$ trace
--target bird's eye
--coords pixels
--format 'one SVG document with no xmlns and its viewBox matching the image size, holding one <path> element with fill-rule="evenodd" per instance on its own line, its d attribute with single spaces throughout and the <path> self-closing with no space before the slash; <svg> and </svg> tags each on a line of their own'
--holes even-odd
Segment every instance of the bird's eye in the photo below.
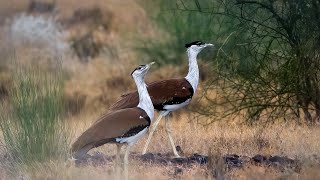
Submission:
<svg viewBox="0 0 320 180">
<path fill-rule="evenodd" d="M 144 68 L 144 65 L 140 65 L 138 68 L 138 70 L 140 70 Z"/>
</svg>

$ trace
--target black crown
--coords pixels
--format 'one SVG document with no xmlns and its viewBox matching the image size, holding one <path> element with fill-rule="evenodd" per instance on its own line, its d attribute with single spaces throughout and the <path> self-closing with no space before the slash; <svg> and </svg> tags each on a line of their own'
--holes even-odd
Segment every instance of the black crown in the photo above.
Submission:
<svg viewBox="0 0 320 180">
<path fill-rule="evenodd" d="M 195 41 L 188 44 L 185 44 L 185 47 L 188 48 L 193 45 L 203 45 L 204 43 L 200 41 Z"/>
</svg>

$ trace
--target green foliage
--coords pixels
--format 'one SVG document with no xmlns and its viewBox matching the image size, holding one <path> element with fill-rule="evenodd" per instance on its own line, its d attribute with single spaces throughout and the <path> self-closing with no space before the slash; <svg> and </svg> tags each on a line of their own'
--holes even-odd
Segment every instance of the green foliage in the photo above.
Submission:
<svg viewBox="0 0 320 180">
<path fill-rule="evenodd" d="M 226 41 L 218 48 L 218 52 L 215 61 L 215 69 L 219 75 L 215 82 L 211 84 L 209 90 L 213 90 L 218 91 L 221 96 L 217 99 L 210 97 L 206 97 L 210 105 L 204 109 L 200 109 L 199 112 L 216 116 L 225 117 L 228 115 L 241 115 L 245 114 L 246 119 L 252 122 L 263 119 L 272 121 L 281 118 L 287 120 L 294 119 L 294 116 L 300 117 L 300 109 L 303 109 L 305 118 L 309 123 L 320 117 L 319 68 L 319 52 L 320 26 L 317 22 L 320 15 L 319 2 L 311 0 L 303 2 L 297 0 L 289 1 L 257 0 L 250 1 L 242 0 L 232 0 L 227 3 L 216 0 L 224 6 L 220 10 L 212 12 L 212 15 L 226 17 L 234 19 L 234 26 L 230 27 L 234 33 L 227 37 L 225 36 Z M 225 109 L 219 113 L 215 111 L 214 106 L 223 106 Z M 315 111 L 315 117 L 311 118 L 310 111 Z"/>
<path fill-rule="evenodd" d="M 185 1 L 177 0 L 173 1 L 165 0 L 163 1 L 154 1 L 151 3 L 143 3 L 149 15 L 162 35 L 161 38 L 142 40 L 142 41 L 137 48 L 141 54 L 146 56 L 152 59 L 156 59 L 157 62 L 162 65 L 167 64 L 180 64 L 181 62 L 185 62 L 186 52 L 185 44 L 188 43 L 199 40 L 209 42 L 215 35 L 210 26 L 212 23 L 212 17 L 197 11 L 185 11 L 182 7 L 189 7 L 193 9 L 200 8 L 200 5 L 198 1 L 191 0 Z M 201 1 L 201 5 L 213 6 L 210 0 L 205 0 Z M 155 12 L 153 7 L 160 7 L 159 11 Z M 209 57 L 207 53 L 205 56 Z"/>
<path fill-rule="evenodd" d="M 42 162 L 48 160 L 55 160 L 61 158 L 66 158 L 68 145 L 68 138 L 65 125 L 62 121 L 63 115 L 63 84 L 60 69 L 50 72 L 46 71 L 37 66 L 27 67 L 16 66 L 13 77 L 13 87 L 10 93 L 10 102 L 2 105 L 1 120 L 0 127 L 3 133 L 4 140 L 7 150 L 14 162 L 24 165 L 36 162 Z"/>
<path fill-rule="evenodd" d="M 167 35 L 157 39 L 158 42 L 149 42 L 141 51 L 164 64 L 171 63 L 180 64 L 185 49 L 181 46 L 186 42 L 198 39 L 214 43 L 216 48 L 216 54 L 207 59 L 211 60 L 216 76 L 211 79 L 206 90 L 218 92 L 218 96 L 210 96 L 211 93 L 204 93 L 206 107 L 200 107 L 195 110 L 204 115 L 213 116 L 216 120 L 231 116 L 244 116 L 250 123 L 263 119 L 272 122 L 277 119 L 291 120 L 300 118 L 302 109 L 305 121 L 312 123 L 320 119 L 320 87 L 319 76 L 320 65 L 319 61 L 320 53 L 320 25 L 319 21 L 320 13 L 320 2 L 316 0 L 301 1 L 297 0 L 287 1 L 263 0 L 207 0 L 203 1 L 193 0 L 186 1 L 178 0 L 174 1 L 158 1 L 159 12 L 151 12 L 158 27 Z"/>
</svg>

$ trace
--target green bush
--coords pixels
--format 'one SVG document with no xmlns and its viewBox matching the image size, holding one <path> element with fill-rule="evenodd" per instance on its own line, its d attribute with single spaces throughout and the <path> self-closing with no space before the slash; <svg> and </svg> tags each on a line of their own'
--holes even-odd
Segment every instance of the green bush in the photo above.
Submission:
<svg viewBox="0 0 320 180">
<path fill-rule="evenodd" d="M 211 60 L 212 68 L 216 76 L 209 80 L 206 88 L 209 92 L 204 94 L 205 107 L 198 106 L 197 112 L 216 120 L 241 116 L 251 123 L 261 120 L 272 123 L 276 120 L 300 120 L 303 116 L 306 123 L 313 124 L 320 121 L 320 83 L 319 79 L 320 29 L 319 21 L 320 13 L 319 2 L 313 0 L 301 1 L 297 0 L 285 1 L 263 0 L 232 0 L 228 1 L 222 0 L 189 0 L 185 1 L 176 0 L 174 1 L 156 1 L 160 11 L 151 10 L 147 13 L 153 15 L 153 19 L 163 36 L 157 38 L 157 42 L 151 40 L 145 42 L 145 47 L 141 49 L 143 53 L 163 64 L 173 63 L 179 64 L 185 51 L 182 45 L 186 42 L 198 39 L 214 43 L 216 48 L 216 54 L 205 59 Z M 211 96 L 210 91 L 215 91 L 218 96 Z M 147 10 L 149 6 L 150 2 L 145 4 Z"/>
<path fill-rule="evenodd" d="M 207 90 L 213 90 L 219 94 L 218 98 L 206 96 L 208 106 L 199 108 L 199 112 L 205 115 L 213 116 L 215 120 L 231 116 L 238 118 L 240 115 L 250 123 L 254 123 L 261 120 L 265 122 L 274 122 L 278 120 L 300 120 L 303 116 L 306 123 L 313 124 L 320 120 L 320 84 L 319 77 L 320 27 L 318 17 L 320 17 L 319 3 L 309 0 L 304 2 L 297 0 L 285 1 L 263 0 L 232 0 L 228 1 L 218 0 L 211 0 L 221 5 L 219 9 L 213 8 L 206 16 L 221 17 L 231 20 L 232 26 L 222 23 L 226 32 L 231 30 L 230 36 L 224 36 L 226 40 L 218 49 L 216 58 L 214 60 L 214 69 L 218 75 L 216 79 L 209 83 Z"/>
</svg>

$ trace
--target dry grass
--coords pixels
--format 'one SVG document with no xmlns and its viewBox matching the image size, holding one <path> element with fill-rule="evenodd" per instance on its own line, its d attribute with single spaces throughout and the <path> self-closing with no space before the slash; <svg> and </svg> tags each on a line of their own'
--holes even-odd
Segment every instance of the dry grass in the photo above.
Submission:
<svg viewBox="0 0 320 180">
<path fill-rule="evenodd" d="M 243 126 L 234 124 L 215 123 L 209 127 L 203 127 L 195 123 L 186 112 L 180 114 L 180 117 L 174 116 L 172 119 L 173 134 L 177 144 L 183 148 L 185 155 L 189 155 L 195 153 L 207 154 L 211 149 L 218 150 L 223 154 L 227 154 L 234 153 L 242 155 L 252 156 L 257 154 L 272 155 L 281 155 L 299 159 L 303 162 L 302 170 L 298 173 L 290 169 L 286 169 L 283 171 L 270 167 L 252 165 L 248 165 L 240 169 L 233 169 L 226 172 L 225 176 L 234 179 L 315 179 L 320 176 L 319 169 L 319 162 L 311 156 L 320 154 L 320 145 L 317 138 L 320 134 L 320 129 L 297 126 L 290 124 L 275 125 L 264 128 Z M 97 179 L 114 178 L 114 165 L 111 161 L 108 164 L 99 166 L 91 165 L 77 167 L 70 161 L 64 162 L 50 162 L 46 164 L 35 165 L 36 168 L 21 173 L 22 175 L 31 179 L 88 179 L 86 178 Z M 177 167 L 145 163 L 138 160 L 130 159 L 130 179 L 139 179 L 143 178 L 152 179 L 172 179 L 178 177 L 182 179 L 211 179 L 211 173 L 207 166 L 194 166 L 183 169 L 183 173 L 176 175 L 175 172 Z M 74 131 L 73 140 L 79 135 L 98 117 L 97 113 L 91 114 L 85 113 L 71 118 L 68 122 L 69 127 Z M 170 146 L 164 128 L 160 125 L 153 138 L 148 152 L 157 152 L 164 153 L 171 152 Z M 102 152 L 108 156 L 114 156 L 116 149 L 114 145 L 106 145 L 92 150 L 91 153 L 97 151 Z M 133 152 L 141 152 L 146 139 L 146 137 L 138 142 L 132 149 Z"/>
<path fill-rule="evenodd" d="M 226 124 L 222 122 L 215 123 L 208 127 L 204 127 L 196 123 L 189 112 L 181 112 L 179 116 L 173 115 L 172 122 L 173 135 L 177 145 L 181 146 L 186 156 L 191 155 L 194 153 L 208 154 L 210 149 L 217 150 L 222 154 L 236 154 L 249 156 L 253 156 L 257 154 L 270 155 L 279 155 L 301 160 L 302 164 L 302 169 L 299 174 L 290 169 L 286 169 L 283 171 L 270 167 L 251 165 L 246 166 L 240 169 L 233 169 L 226 172 L 225 176 L 234 179 L 277 179 L 281 178 L 288 179 L 312 179 L 320 176 L 320 174 L 317 170 L 319 167 L 319 161 L 311 155 L 320 155 L 320 145 L 318 138 L 320 131 L 318 127 L 312 128 L 301 126 L 296 126 L 293 124 L 280 124 L 263 127 L 256 126 L 252 127 L 238 124 Z M 132 179 L 140 179 L 140 177 L 146 177 L 149 179 L 170 179 L 175 177 L 176 166 L 154 165 L 131 159 L 130 171 L 132 174 Z M 160 125 L 155 133 L 149 148 L 149 152 L 154 152 L 167 153 L 172 151 L 163 125 Z M 183 173 L 177 176 L 184 179 L 211 179 L 210 172 L 207 166 L 191 166 L 193 167 L 183 169 Z M 74 138 L 81 134 L 98 116 L 88 115 L 81 118 L 74 118 L 69 121 L 70 128 L 75 130 Z M 115 145 L 106 145 L 90 151 L 92 152 L 99 151 L 111 156 L 115 155 Z M 78 172 L 85 172 L 90 171 L 98 180 L 102 167 L 81 167 L 80 169 L 84 168 L 83 171 L 79 170 Z M 133 152 L 141 152 L 146 139 L 144 136 L 132 149 Z M 103 172 L 112 175 L 112 164 L 108 164 Z M 67 169 L 68 173 L 74 173 L 76 168 L 71 166 Z"/>
<path fill-rule="evenodd" d="M 300 126 L 296 126 L 291 124 L 284 124 L 272 125 L 265 127 L 252 127 L 244 125 L 234 124 L 227 124 L 222 122 L 218 122 L 208 127 L 203 127 L 202 125 L 198 125 L 191 117 L 188 112 L 183 112 L 179 117 L 175 116 L 171 118 L 172 122 L 173 135 L 177 145 L 180 145 L 186 155 L 190 155 L 194 153 L 207 154 L 211 148 L 218 148 L 222 154 L 229 154 L 233 153 L 250 156 L 253 156 L 257 154 L 272 155 L 281 155 L 296 158 L 303 159 L 309 156 L 320 154 L 320 144 L 317 140 L 320 134 L 320 130 L 318 127 L 312 128 Z M 157 152 L 164 153 L 172 151 L 163 125 L 160 125 L 153 138 L 149 150 L 151 152 Z M 90 115 L 83 118 L 84 119 L 75 118 L 69 121 L 72 129 L 75 129 L 75 138 L 92 123 L 97 115 L 91 116 Z M 113 145 L 109 146 L 103 146 L 97 150 L 110 154 L 115 153 Z M 142 150 L 146 137 L 142 139 L 134 146 L 133 151 L 139 152 Z"/>
</svg>

